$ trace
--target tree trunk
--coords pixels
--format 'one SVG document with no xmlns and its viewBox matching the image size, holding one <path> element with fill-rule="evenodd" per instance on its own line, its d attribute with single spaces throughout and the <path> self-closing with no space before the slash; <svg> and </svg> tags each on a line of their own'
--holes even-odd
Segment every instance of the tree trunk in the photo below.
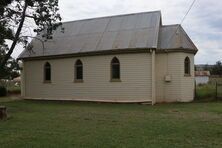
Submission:
<svg viewBox="0 0 222 148">
<path fill-rule="evenodd" d="M 0 106 L 0 120 L 6 119 L 7 117 L 7 110 L 5 106 Z"/>
<path fill-rule="evenodd" d="M 21 21 L 16 32 L 13 42 L 9 50 L 5 56 L 3 58 L 0 63 L 0 70 L 3 70 L 4 67 L 10 57 L 13 52 L 18 40 L 23 26 L 25 19 L 26 10 L 28 5 L 27 2 L 25 2 L 23 12 L 21 17 Z"/>
</svg>

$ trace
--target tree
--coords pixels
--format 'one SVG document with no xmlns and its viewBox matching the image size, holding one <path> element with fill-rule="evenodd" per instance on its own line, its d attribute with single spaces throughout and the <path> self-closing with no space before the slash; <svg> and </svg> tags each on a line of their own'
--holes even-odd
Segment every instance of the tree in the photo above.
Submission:
<svg viewBox="0 0 222 148">
<path fill-rule="evenodd" d="M 1 71 L 1 73 L 2 77 L 0 78 L 5 79 L 12 80 L 17 77 L 20 76 L 20 68 L 17 61 L 15 59 L 11 58 L 7 61 L 7 63 L 3 71 Z"/>
<path fill-rule="evenodd" d="M 205 64 L 203 67 L 204 72 L 205 71 L 209 71 L 209 69 L 210 69 L 208 64 Z"/>
<path fill-rule="evenodd" d="M 4 79 L 9 79 L 11 80 L 19 76 L 20 76 L 20 72 L 19 74 L 20 68 L 18 62 L 19 61 L 17 61 L 11 57 L 7 60 L 6 64 L 2 70 L 0 71 L 1 79 L 3 78 Z M 3 50 L 0 50 L 0 54 L 1 52 L 0 56 L 0 59 L 1 61 L 4 56 L 1 56 L 1 55 L 5 55 L 6 54 L 5 52 L 7 51 Z"/>
<path fill-rule="evenodd" d="M 22 30 L 25 28 L 24 25 L 25 21 L 31 21 L 35 24 L 35 28 L 33 28 L 33 31 L 40 35 L 40 31 L 44 40 L 51 39 L 53 31 L 59 26 L 61 25 L 61 19 L 60 15 L 58 11 L 59 10 L 58 5 L 58 0 L 1 0 L 0 3 L 0 48 L 2 51 L 0 57 L 0 71 L 6 71 L 7 63 L 11 56 L 17 44 L 22 44 L 25 49 L 28 45 L 28 39 L 33 37 L 22 34 Z M 6 44 L 6 40 L 11 40 L 12 42 L 10 47 Z M 0 74 L 0 79 L 2 76 Z"/>
<path fill-rule="evenodd" d="M 213 67 L 211 73 L 213 75 L 220 75 L 221 77 L 222 73 L 222 65 L 221 61 L 217 61 L 215 65 Z"/>
</svg>

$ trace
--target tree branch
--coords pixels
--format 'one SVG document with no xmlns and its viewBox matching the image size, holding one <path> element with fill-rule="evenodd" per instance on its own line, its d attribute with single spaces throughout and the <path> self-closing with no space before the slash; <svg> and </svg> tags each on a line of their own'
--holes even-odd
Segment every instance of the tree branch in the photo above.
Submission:
<svg viewBox="0 0 222 148">
<path fill-rule="evenodd" d="M 9 50 L 5 56 L 3 58 L 0 64 L 0 70 L 3 70 L 4 66 L 5 65 L 7 61 L 10 57 L 16 45 L 19 38 L 20 33 L 22 29 L 25 19 L 26 11 L 28 5 L 26 1 L 25 0 L 24 8 L 22 14 L 22 18 L 19 25 L 15 35 L 15 37 L 11 46 Z"/>
<path fill-rule="evenodd" d="M 45 49 L 44 42 L 43 40 L 37 37 L 27 36 L 23 36 L 21 37 L 26 37 L 33 38 L 39 40 L 42 44 L 42 48 Z"/>
<path fill-rule="evenodd" d="M 27 17 L 35 19 L 35 17 L 34 16 L 26 15 L 24 16 Z"/>
</svg>

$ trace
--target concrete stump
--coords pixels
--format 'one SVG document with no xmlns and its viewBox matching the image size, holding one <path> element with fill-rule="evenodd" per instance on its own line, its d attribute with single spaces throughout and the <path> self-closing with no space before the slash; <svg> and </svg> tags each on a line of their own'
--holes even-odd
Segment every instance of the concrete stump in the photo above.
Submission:
<svg viewBox="0 0 222 148">
<path fill-rule="evenodd" d="M 0 106 L 0 120 L 6 119 L 7 117 L 7 108 L 4 106 Z"/>
</svg>

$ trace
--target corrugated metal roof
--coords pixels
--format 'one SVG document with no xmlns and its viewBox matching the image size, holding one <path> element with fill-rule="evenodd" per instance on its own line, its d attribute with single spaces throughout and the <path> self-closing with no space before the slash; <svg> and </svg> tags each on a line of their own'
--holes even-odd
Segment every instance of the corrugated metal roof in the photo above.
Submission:
<svg viewBox="0 0 222 148">
<path fill-rule="evenodd" d="M 101 51 L 112 50 L 124 49 L 159 48 L 165 48 L 166 40 L 172 33 L 175 27 L 162 27 L 161 20 L 161 11 L 155 11 L 153 12 L 148 12 L 115 16 L 113 16 L 98 18 L 82 20 L 69 22 L 64 22 L 62 27 L 66 28 L 65 29 L 63 34 L 59 28 L 53 33 L 53 39 L 44 42 L 44 50 L 42 47 L 42 43 L 38 40 L 34 39 L 32 42 L 33 47 L 32 52 L 26 50 L 21 54 L 19 58 L 23 58 L 45 56 L 68 54 L 84 53 Z M 175 42 L 177 39 L 177 36 L 170 45 L 172 47 L 178 47 L 181 43 Z M 184 39 L 183 44 L 184 47 L 191 46 L 188 40 Z M 157 43 L 159 38 L 159 44 Z"/>
<path fill-rule="evenodd" d="M 186 49 L 190 49 L 197 50 L 196 46 L 194 44 L 188 36 L 184 30 L 181 25 L 165 25 L 167 26 L 162 26 L 160 29 L 159 40 L 158 45 L 158 49 L 182 49 L 180 48 Z"/>
<path fill-rule="evenodd" d="M 210 71 L 195 71 L 195 76 L 210 76 Z"/>
</svg>

